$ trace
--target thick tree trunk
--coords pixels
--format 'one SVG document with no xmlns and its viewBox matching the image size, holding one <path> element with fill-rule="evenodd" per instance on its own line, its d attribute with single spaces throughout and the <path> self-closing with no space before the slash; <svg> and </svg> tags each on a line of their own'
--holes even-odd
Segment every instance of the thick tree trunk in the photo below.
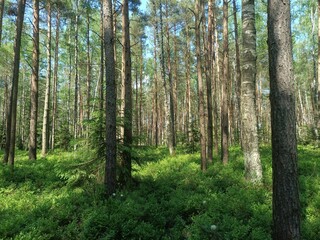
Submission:
<svg viewBox="0 0 320 240">
<path fill-rule="evenodd" d="M 297 156 L 296 128 L 294 78 L 293 75 L 293 67 L 290 8 L 290 0 L 279 1 L 273 0 L 268 0 L 268 36 L 269 58 L 270 90 L 272 135 L 272 157 L 273 179 L 273 231 L 272 236 L 274 240 L 296 240 L 300 239 L 300 210 L 298 180 Z"/>
<path fill-rule="evenodd" d="M 243 41 L 242 60 L 243 64 L 242 69 L 241 98 L 241 109 L 242 131 L 242 144 L 244 155 L 245 171 L 246 179 L 253 182 L 261 182 L 262 178 L 262 170 L 259 151 L 257 123 L 256 104 L 256 96 L 255 92 L 256 82 L 256 40 L 255 17 L 255 11 L 254 0 L 242 0 L 242 22 L 243 28 L 242 37 Z"/>
<path fill-rule="evenodd" d="M 29 145 L 29 160 L 37 160 L 37 133 L 38 111 L 38 91 L 39 69 L 39 53 L 40 55 L 39 46 L 39 0 L 33 0 L 33 43 L 32 66 L 31 86 L 30 97 L 30 122 Z"/>
<path fill-rule="evenodd" d="M 20 54 L 21 44 L 21 40 L 23 24 L 25 10 L 26 0 L 20 0 L 18 4 L 18 13 L 16 21 L 16 34 L 14 46 L 14 63 L 13 70 L 11 94 L 10 109 L 10 113 L 8 116 L 10 123 L 9 130 L 10 128 L 10 132 L 7 136 L 9 141 L 8 148 L 5 150 L 9 152 L 8 157 L 9 157 L 7 161 L 13 170 L 15 153 L 16 130 L 17 108 L 18 90 L 19 76 Z M 6 153 L 5 156 L 6 158 Z"/>
<path fill-rule="evenodd" d="M 229 69 L 229 64 L 228 33 L 228 0 L 223 0 L 223 78 L 221 82 L 221 138 L 221 159 L 224 164 L 228 163 L 229 152 L 228 150 L 229 139 L 229 135 L 228 104 L 228 97 Z"/>
<path fill-rule="evenodd" d="M 43 119 L 42 138 L 42 152 L 41 152 L 43 157 L 47 154 L 49 145 L 49 123 L 50 103 L 51 83 L 51 5 L 50 1 L 48 1 L 47 6 L 47 19 L 47 28 L 48 26 L 47 33 L 47 67 L 46 88 L 45 93 L 44 110 Z"/>
<path fill-rule="evenodd" d="M 204 102 L 204 93 L 202 75 L 201 59 L 200 32 L 200 28 L 201 20 L 200 22 L 201 14 L 200 12 L 201 8 L 200 1 L 196 0 L 195 9 L 195 29 L 196 47 L 197 69 L 197 74 L 198 96 L 198 106 L 200 130 L 200 140 L 201 154 L 200 152 L 201 160 L 201 169 L 202 171 L 206 171 L 207 167 L 206 150 L 205 121 Z"/>
<path fill-rule="evenodd" d="M 55 146 L 56 127 L 57 123 L 58 107 L 57 90 L 58 86 L 58 76 L 59 56 L 59 42 L 60 22 L 60 11 L 61 10 L 57 9 L 56 26 L 56 35 L 55 44 L 54 63 L 53 83 L 53 90 L 52 119 L 52 130 L 51 145 L 51 149 L 54 150 Z"/>
<path fill-rule="evenodd" d="M 106 156 L 105 177 L 104 181 L 106 189 L 106 194 L 109 198 L 116 190 L 116 153 L 117 149 L 116 142 L 116 93 L 115 72 L 114 49 L 114 42 L 113 21 L 112 0 L 103 0 L 103 16 L 104 38 L 105 56 L 109 56 L 105 59 L 106 81 Z"/>
<path fill-rule="evenodd" d="M 3 20 L 4 8 L 5 0 L 0 0 L 0 45 L 1 47 L 2 37 L 2 30 Z"/>
</svg>

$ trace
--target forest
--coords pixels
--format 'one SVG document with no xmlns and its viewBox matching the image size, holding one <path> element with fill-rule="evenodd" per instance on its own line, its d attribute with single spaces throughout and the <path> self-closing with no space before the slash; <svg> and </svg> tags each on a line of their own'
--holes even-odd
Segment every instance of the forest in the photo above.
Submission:
<svg viewBox="0 0 320 240">
<path fill-rule="evenodd" d="M 211 239 L 296 240 L 300 239 L 317 240 L 320 234 L 320 148 L 320 0 L 206 0 L 99 0 L 0 0 L 0 159 L 0 239 Z"/>
</svg>

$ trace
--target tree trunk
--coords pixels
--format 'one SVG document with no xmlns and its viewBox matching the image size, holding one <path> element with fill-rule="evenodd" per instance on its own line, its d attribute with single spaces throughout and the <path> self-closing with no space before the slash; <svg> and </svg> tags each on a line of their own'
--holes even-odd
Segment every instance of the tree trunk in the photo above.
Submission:
<svg viewBox="0 0 320 240">
<path fill-rule="evenodd" d="M 208 34 L 207 39 L 205 36 L 203 40 L 207 40 L 207 50 L 205 55 L 206 59 L 206 76 L 207 98 L 207 132 L 207 159 L 209 163 L 212 163 L 213 159 L 213 112 L 212 91 L 212 77 L 213 79 L 212 70 L 212 58 L 213 46 L 212 37 L 213 33 L 212 29 L 213 25 L 212 12 L 213 11 L 212 0 L 210 0 L 208 4 Z M 203 20 L 205 16 L 204 10 L 203 13 Z M 205 30 L 205 26 L 203 30 L 204 35 Z"/>
<path fill-rule="evenodd" d="M 39 53 L 40 55 L 39 46 L 39 0 L 33 0 L 33 43 L 32 66 L 31 86 L 30 99 L 30 122 L 29 145 L 29 160 L 37 160 L 37 131 L 38 109 L 38 92 L 39 70 Z"/>
<path fill-rule="evenodd" d="M 106 189 L 106 193 L 107 197 L 111 196 L 116 190 L 116 154 L 117 150 L 116 141 L 116 93 L 115 72 L 114 49 L 114 42 L 113 21 L 112 0 L 103 0 L 103 16 L 104 38 L 105 56 L 109 56 L 105 59 L 106 81 L 106 156 L 105 177 L 104 181 Z"/>
<path fill-rule="evenodd" d="M 272 157 L 273 179 L 273 231 L 272 236 L 274 240 L 296 240 L 300 239 L 300 210 L 298 180 L 297 156 L 296 128 L 294 78 L 293 75 L 293 67 L 290 8 L 290 0 L 280 1 L 268 0 L 268 36 L 269 58 L 270 90 L 271 114 L 272 136 Z"/>
<path fill-rule="evenodd" d="M 60 11 L 61 10 L 57 9 L 56 26 L 56 34 L 55 45 L 54 62 L 53 91 L 53 98 L 52 117 L 52 132 L 51 145 L 51 149 L 54 150 L 55 146 L 56 125 L 57 124 L 58 104 L 57 96 L 58 80 L 58 76 L 59 56 L 59 42 L 60 22 Z"/>
<path fill-rule="evenodd" d="M 74 41 L 75 47 L 74 52 L 75 50 L 74 61 L 75 74 L 74 91 L 74 109 L 73 116 L 74 114 L 73 124 L 74 138 L 77 139 L 79 135 L 79 128 L 78 124 L 79 124 L 78 118 L 79 112 L 78 104 L 79 106 L 79 73 L 78 69 L 79 53 L 78 39 L 79 29 L 79 15 L 78 10 L 79 0 L 76 0 L 76 4 L 75 29 L 75 37 Z"/>
<path fill-rule="evenodd" d="M 242 130 L 242 144 L 244 155 L 245 171 L 246 179 L 253 182 L 262 182 L 262 170 L 259 149 L 257 124 L 256 101 L 256 96 L 255 92 L 256 84 L 256 40 L 255 17 L 255 13 L 254 0 L 242 0 L 242 20 L 243 30 L 242 34 L 243 44 L 242 60 L 243 64 L 242 71 L 241 96 L 241 108 Z"/>
<path fill-rule="evenodd" d="M 191 96 L 191 80 L 190 65 L 191 67 L 190 58 L 190 42 L 189 31 L 189 27 L 187 24 L 186 29 L 186 38 L 187 46 L 185 51 L 186 67 L 186 107 L 187 115 L 186 113 L 187 119 L 186 121 L 187 125 L 187 136 L 188 142 L 190 145 L 193 141 L 192 122 L 193 121 L 192 117 Z"/>
<path fill-rule="evenodd" d="M 202 171 L 206 171 L 207 167 L 206 152 L 206 147 L 205 126 L 205 122 L 204 101 L 204 97 L 203 82 L 202 77 L 201 56 L 200 35 L 201 14 L 200 12 L 201 8 L 201 4 L 199 0 L 196 0 L 195 11 L 195 27 L 196 49 L 197 67 L 197 71 L 198 99 L 198 110 L 199 114 L 200 134 L 200 138 L 201 154 L 200 152 L 201 160 L 201 169 Z"/>
<path fill-rule="evenodd" d="M 21 40 L 25 8 L 26 0 L 19 0 L 18 7 L 18 14 L 16 20 L 16 34 L 14 48 L 14 61 L 12 82 L 11 95 L 10 106 L 10 110 L 9 108 L 10 113 L 8 116 L 10 124 L 7 126 L 10 131 L 9 135 L 7 135 L 8 141 L 9 141 L 8 148 L 5 150 L 9 152 L 7 160 L 5 158 L 5 162 L 8 162 L 13 171 L 15 152 L 16 130 L 17 108 L 18 91 L 19 75 L 20 58 Z M 5 157 L 7 155 L 5 152 Z"/>
<path fill-rule="evenodd" d="M 236 139 L 241 141 L 241 90 L 241 83 L 242 79 L 241 79 L 240 58 L 239 38 L 238 35 L 238 26 L 237 13 L 236 0 L 233 0 L 234 21 L 235 41 L 235 45 L 236 65 L 235 88 L 236 97 L 235 106 L 235 121 L 239 122 L 240 120 L 240 124 L 236 124 L 236 126 L 240 126 L 235 129 Z"/>
<path fill-rule="evenodd" d="M 170 128 L 168 136 L 170 137 L 169 141 L 171 142 L 171 147 L 173 148 L 168 150 L 170 150 L 170 154 L 173 155 L 175 154 L 176 146 L 176 139 L 175 118 L 175 105 L 174 98 L 175 100 L 174 93 L 174 86 L 172 72 L 171 56 L 170 41 L 170 35 L 168 18 L 169 18 L 168 8 L 169 8 L 168 4 L 168 0 L 166 0 L 166 32 L 167 42 L 166 46 L 167 56 L 167 69 L 169 84 L 169 128 Z"/>
<path fill-rule="evenodd" d="M 128 4 L 128 0 L 123 0 L 122 5 L 122 44 L 123 48 L 122 53 L 122 77 L 123 91 L 122 93 L 124 101 L 123 111 L 124 116 L 123 125 L 124 125 L 123 132 L 123 139 L 124 149 L 122 155 L 122 167 L 119 178 L 121 184 L 126 185 L 131 182 L 131 173 L 132 167 L 131 158 L 132 136 L 132 87 L 131 64 L 130 42 L 129 13 Z"/>
<path fill-rule="evenodd" d="M 224 164 L 228 164 L 228 157 L 229 153 L 228 148 L 229 129 L 228 124 L 229 124 L 228 117 L 228 93 L 229 71 L 229 58 L 228 53 L 229 55 L 228 42 L 228 0 L 223 0 L 223 78 L 221 82 L 221 123 L 221 159 Z"/>
<path fill-rule="evenodd" d="M 2 28 L 3 20 L 4 8 L 5 0 L 0 0 L 0 45 L 1 47 L 2 39 Z"/>
<path fill-rule="evenodd" d="M 46 88 L 45 93 L 44 110 L 43 119 L 42 138 L 42 154 L 43 158 L 47 153 L 48 152 L 49 140 L 49 122 L 50 102 L 51 82 L 51 4 L 49 0 L 47 3 L 47 19 L 47 28 L 48 26 L 47 33 L 47 67 Z"/>
<path fill-rule="evenodd" d="M 87 79 L 86 83 L 87 87 L 86 92 L 87 92 L 86 101 L 86 118 L 88 122 L 90 119 L 90 112 L 91 108 L 90 104 L 91 100 L 91 71 L 92 73 L 91 64 L 91 56 L 90 47 L 91 49 L 90 42 L 90 13 L 88 9 L 87 12 L 87 34 L 86 38 L 87 44 Z"/>
</svg>

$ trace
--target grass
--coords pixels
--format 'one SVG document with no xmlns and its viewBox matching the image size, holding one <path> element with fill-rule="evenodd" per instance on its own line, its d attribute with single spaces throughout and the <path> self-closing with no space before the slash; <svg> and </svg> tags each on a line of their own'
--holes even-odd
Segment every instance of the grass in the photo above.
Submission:
<svg viewBox="0 0 320 240">
<path fill-rule="evenodd" d="M 243 179 L 243 159 L 239 147 L 230 148 L 230 162 L 226 167 L 216 161 L 205 174 L 200 172 L 200 161 L 199 154 L 187 154 L 180 148 L 176 156 L 169 156 L 165 148 L 146 148 L 137 149 L 135 156 L 136 162 L 133 175 L 139 184 L 131 188 L 119 191 L 112 198 L 105 200 L 103 196 L 103 162 L 92 165 L 80 165 L 92 159 L 89 151 L 80 151 L 76 153 L 57 152 L 34 162 L 28 161 L 26 152 L 18 152 L 14 175 L 11 174 L 8 167 L 0 165 L 0 239 L 227 239 L 271 239 L 271 197 L 271 147 L 261 147 L 261 153 L 264 173 L 263 186 L 250 185 Z M 320 232 L 320 220 L 318 216 L 320 208 L 320 181 L 319 150 L 308 147 L 299 147 L 299 164 L 302 216 L 302 225 L 303 239 L 318 239 Z"/>
</svg>

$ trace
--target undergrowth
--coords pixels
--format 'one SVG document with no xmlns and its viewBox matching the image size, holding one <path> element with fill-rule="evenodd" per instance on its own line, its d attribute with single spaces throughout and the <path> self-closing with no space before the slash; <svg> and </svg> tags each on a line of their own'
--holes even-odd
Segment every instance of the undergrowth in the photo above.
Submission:
<svg viewBox="0 0 320 240">
<path fill-rule="evenodd" d="M 13 176 L 7 166 L 0 165 L 0 239 L 193 239 L 251 239 L 262 240 L 271 239 L 271 192 L 272 188 L 271 175 L 271 147 L 261 147 L 261 152 L 264 174 L 263 185 L 258 186 L 247 183 L 242 175 L 244 171 L 242 154 L 239 148 L 230 148 L 230 163 L 225 167 L 216 160 L 206 173 L 201 173 L 199 154 L 187 154 L 183 149 L 179 149 L 176 156 L 169 156 L 167 149 L 159 148 L 142 147 L 135 150 L 135 160 L 133 176 L 138 184 L 133 187 L 119 191 L 107 201 L 103 193 L 103 162 L 91 161 L 92 152 L 85 150 L 73 153 L 67 152 L 57 152 L 34 162 L 27 161 L 27 153 L 18 151 L 17 159 Z M 320 168 L 318 160 L 320 151 L 309 147 L 299 147 L 299 164 L 302 216 L 302 225 L 303 239 L 318 239 L 320 232 L 320 220 L 318 216 L 320 208 Z"/>
</svg>

